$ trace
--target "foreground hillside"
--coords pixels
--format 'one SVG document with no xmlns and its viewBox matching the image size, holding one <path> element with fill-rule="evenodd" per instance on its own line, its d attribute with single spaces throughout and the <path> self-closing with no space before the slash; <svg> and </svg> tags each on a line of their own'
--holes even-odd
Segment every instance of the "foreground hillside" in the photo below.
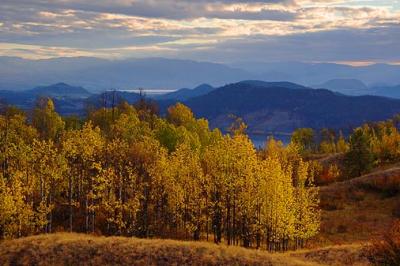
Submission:
<svg viewBox="0 0 400 266">
<path fill-rule="evenodd" d="M 14 240 L 0 242 L 0 265 L 112 265 L 315 265 L 304 262 L 297 258 L 286 255 L 272 255 L 263 251 L 258 251 L 235 247 L 220 246 L 213 244 L 197 242 L 189 242 L 166 240 L 147 240 L 134 238 L 116 237 L 99 237 L 77 234 L 60 233 L 56 234 L 35 236 Z"/>
<path fill-rule="evenodd" d="M 320 193 L 322 213 L 321 226 L 320 234 L 309 243 L 309 247 L 332 245 L 362 243 L 381 237 L 390 227 L 395 220 L 400 218 L 400 169 L 398 164 L 394 164 L 389 166 L 377 168 L 370 173 L 356 178 L 334 183 L 320 187 Z"/>
</svg>

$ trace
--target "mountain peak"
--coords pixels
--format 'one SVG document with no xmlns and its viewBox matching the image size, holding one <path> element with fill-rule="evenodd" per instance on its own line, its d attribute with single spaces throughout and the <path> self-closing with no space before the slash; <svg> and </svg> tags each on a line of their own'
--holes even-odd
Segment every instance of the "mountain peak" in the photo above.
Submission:
<svg viewBox="0 0 400 266">
<path fill-rule="evenodd" d="M 210 85 L 206 83 L 202 83 L 204 84 L 200 84 L 200 85 L 195 87 L 195 88 L 192 89 L 194 90 L 196 90 L 203 89 L 201 90 L 206 89 L 210 89 L 214 88 Z"/>
<path fill-rule="evenodd" d="M 69 85 L 63 82 L 58 83 L 46 86 L 40 86 L 28 91 L 37 96 L 62 97 L 75 98 L 84 98 L 89 96 L 90 94 L 87 90 L 82 87 L 77 87 Z"/>
</svg>

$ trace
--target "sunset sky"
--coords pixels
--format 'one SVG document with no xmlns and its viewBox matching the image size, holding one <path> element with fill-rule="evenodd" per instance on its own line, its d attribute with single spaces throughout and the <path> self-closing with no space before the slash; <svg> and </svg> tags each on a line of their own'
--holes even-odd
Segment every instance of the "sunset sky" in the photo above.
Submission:
<svg viewBox="0 0 400 266">
<path fill-rule="evenodd" d="M 265 1 L 215 0 L 201 0 L 197 1 L 181 0 L 100 0 L 92 1 L 70 0 L 49 1 L 33 0 L 1 0 L 0 11 L 0 55 L 25 57 L 33 59 L 70 56 L 91 56 L 107 58 L 150 57 L 156 56 L 174 58 L 182 58 L 216 62 L 261 61 L 266 62 L 275 61 L 336 62 L 355 64 L 365 64 L 377 62 L 400 63 L 400 0 L 341 1 L 335 0 L 269 0 Z"/>
</svg>

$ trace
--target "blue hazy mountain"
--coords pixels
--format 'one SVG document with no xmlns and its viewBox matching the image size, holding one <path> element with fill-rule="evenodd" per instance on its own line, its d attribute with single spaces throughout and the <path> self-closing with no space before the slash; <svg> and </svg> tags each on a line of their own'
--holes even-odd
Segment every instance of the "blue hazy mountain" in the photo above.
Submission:
<svg viewBox="0 0 400 266">
<path fill-rule="evenodd" d="M 81 87 L 70 86 L 70 85 L 63 83 L 58 83 L 51 85 L 47 86 L 43 86 L 37 87 L 33 89 L 22 91 L 14 91 L 0 90 L 0 101 L 11 104 L 26 110 L 33 108 L 38 97 L 51 97 L 54 101 L 58 111 L 64 115 L 69 114 L 80 114 L 84 111 L 85 103 L 86 99 L 92 95 L 85 89 Z"/>
<path fill-rule="evenodd" d="M 140 88 L 169 89 L 192 88 L 199 84 L 206 83 L 214 87 L 218 87 L 230 83 L 238 82 L 242 80 L 254 80 L 287 81 L 299 84 L 308 85 L 320 84 L 333 79 L 357 79 L 367 84 L 385 83 L 389 86 L 400 84 L 400 65 L 377 64 L 368 66 L 357 67 L 346 65 L 327 63 L 308 63 L 294 62 L 262 63 L 256 62 L 238 63 L 229 65 L 216 63 L 160 58 L 129 59 L 111 60 L 87 57 L 59 58 L 40 60 L 29 60 L 13 57 L 0 57 L 0 90 L 25 90 L 40 85 L 53 84 L 61 81 L 74 86 L 81 86 L 92 92 L 99 92 L 112 89 L 125 90 Z"/>
<path fill-rule="evenodd" d="M 258 76 L 258 79 L 264 80 L 277 81 L 284 80 L 300 84 L 312 85 L 321 84 L 329 80 L 336 79 L 357 79 L 368 85 L 382 82 L 393 85 L 400 84 L 400 65 L 380 64 L 374 64 L 366 66 L 353 66 L 341 64 L 329 63 L 314 63 L 292 62 L 238 62 L 230 64 L 233 67 L 243 69 Z"/>
<path fill-rule="evenodd" d="M 109 60 L 83 57 L 73 58 L 59 58 L 33 61 L 18 58 L 4 57 L 0 57 L 0 89 L 7 90 L 25 90 L 39 84 L 51 84 L 62 81 L 68 84 L 83 86 L 91 91 L 101 91 L 113 89 L 124 90 L 136 88 L 147 88 L 168 89 L 191 88 L 203 83 L 211 84 L 213 86 L 220 86 L 230 82 L 237 82 L 241 80 L 256 78 L 252 74 L 242 70 L 215 63 L 199 62 L 188 60 L 182 60 L 159 58 Z"/>
<path fill-rule="evenodd" d="M 192 89 L 185 88 L 172 92 L 160 95 L 154 96 L 153 98 L 157 100 L 174 100 L 183 101 L 191 98 L 196 97 L 207 94 L 213 90 L 215 89 L 215 88 L 208 84 L 202 84 Z"/>
<path fill-rule="evenodd" d="M 90 96 L 92 94 L 82 87 L 75 86 L 71 86 L 65 83 L 58 83 L 53 85 L 47 86 L 43 86 L 37 87 L 31 90 L 26 91 L 25 93 L 29 94 L 29 93 L 35 96 L 46 96 L 54 98 L 86 98 Z"/>
</svg>

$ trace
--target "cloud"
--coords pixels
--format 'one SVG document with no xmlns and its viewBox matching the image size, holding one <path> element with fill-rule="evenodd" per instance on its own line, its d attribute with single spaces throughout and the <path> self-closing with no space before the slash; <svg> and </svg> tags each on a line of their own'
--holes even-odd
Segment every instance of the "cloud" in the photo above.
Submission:
<svg viewBox="0 0 400 266">
<path fill-rule="evenodd" d="M 400 55 L 397 48 L 400 47 L 400 36 L 399 25 L 394 27 L 365 29 L 359 30 L 344 29 L 337 30 L 313 32 L 282 36 L 255 36 L 219 43 L 211 49 L 194 53 L 191 56 L 197 59 L 206 58 L 215 58 L 215 60 L 224 61 L 228 60 L 232 62 L 237 61 L 253 60 L 262 61 L 293 61 L 316 62 L 336 62 L 340 61 L 355 62 L 396 62 L 400 61 Z M 181 55 L 184 57 L 188 55 Z"/>
<path fill-rule="evenodd" d="M 2 0 L 0 11 L 0 43 L 7 44 L 7 50 L 3 47 L 2 53 L 16 54 L 38 58 L 80 54 L 103 57 L 119 57 L 156 55 L 161 56 L 183 57 L 214 61 L 231 61 L 235 59 L 297 60 L 320 61 L 326 60 L 335 61 L 398 60 L 394 47 L 399 44 L 400 20 L 400 8 L 392 1 L 326 0 L 270 0 L 264 1 L 250 0 L 200 0 L 196 1 L 182 0 L 102 0 L 93 1 L 73 0 L 52 1 L 38 0 Z"/>
<path fill-rule="evenodd" d="M 17 1 L 7 0 L 2 0 L 4 7 L 11 6 L 26 7 L 28 6 L 35 9 L 41 9 L 60 10 L 67 9 L 88 12 L 105 13 L 109 13 L 152 18 L 156 18 L 175 19 L 179 20 L 184 19 L 191 19 L 204 17 L 209 18 L 243 19 L 248 20 L 258 19 L 271 20 L 291 20 L 294 16 L 293 12 L 272 9 L 277 4 L 282 4 L 291 3 L 291 0 L 249 1 L 210 1 L 204 0 L 196 1 L 182 0 L 178 1 L 172 0 L 118 0 L 114 1 L 108 0 L 86 1 L 68 0 L 51 2 L 38 0 L 33 1 L 15 0 Z"/>
</svg>

